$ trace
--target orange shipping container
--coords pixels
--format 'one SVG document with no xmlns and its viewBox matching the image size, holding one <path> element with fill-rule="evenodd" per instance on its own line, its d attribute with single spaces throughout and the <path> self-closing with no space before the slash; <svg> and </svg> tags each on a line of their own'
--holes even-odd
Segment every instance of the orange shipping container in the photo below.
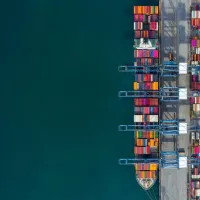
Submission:
<svg viewBox="0 0 200 200">
<path fill-rule="evenodd" d="M 158 90 L 158 82 L 153 82 L 153 90 Z"/>
<path fill-rule="evenodd" d="M 157 6 L 155 6 L 155 14 L 158 14 L 159 12 L 159 7 Z"/>
</svg>

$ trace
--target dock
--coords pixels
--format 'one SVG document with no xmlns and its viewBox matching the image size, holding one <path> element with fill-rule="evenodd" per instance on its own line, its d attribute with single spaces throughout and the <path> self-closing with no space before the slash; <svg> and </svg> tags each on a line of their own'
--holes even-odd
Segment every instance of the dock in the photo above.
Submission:
<svg viewBox="0 0 200 200">
<path fill-rule="evenodd" d="M 177 63 L 184 62 L 182 63 L 188 63 L 190 56 L 190 8 L 191 2 L 183 0 L 164 0 L 160 1 L 161 25 L 162 23 L 160 36 L 161 38 L 161 62 L 163 63 L 167 58 L 167 52 L 171 49 L 175 53 Z M 188 198 L 187 190 L 190 177 L 191 167 L 181 169 L 170 169 L 160 168 L 160 199 L 163 200 L 171 199 L 182 200 L 190 199 L 190 197 Z M 160 147 L 161 151 L 175 151 L 181 149 L 185 151 L 186 156 L 190 156 L 190 134 L 186 134 L 186 135 L 161 137 L 161 142 Z M 186 124 L 190 124 L 190 106 L 187 101 L 171 105 L 167 104 L 162 110 L 162 119 L 166 118 L 171 119 L 175 116 L 180 119 L 185 119 Z M 187 88 L 188 92 L 190 88 L 190 73 L 185 75 L 181 75 L 175 80 L 170 78 L 169 83 L 173 82 L 175 86 Z"/>
</svg>

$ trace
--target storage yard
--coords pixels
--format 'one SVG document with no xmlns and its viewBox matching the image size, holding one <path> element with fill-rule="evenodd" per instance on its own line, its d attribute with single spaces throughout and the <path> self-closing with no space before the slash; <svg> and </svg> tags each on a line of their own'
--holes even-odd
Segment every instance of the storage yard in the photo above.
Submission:
<svg viewBox="0 0 200 200">
<path fill-rule="evenodd" d="M 155 182 L 159 181 L 159 193 L 158 198 L 162 200 L 177 199 L 183 200 L 190 199 L 200 199 L 200 93 L 200 1 L 172 0 L 160 0 L 158 6 L 134 6 L 133 9 L 134 53 L 133 51 L 134 60 L 133 65 L 127 66 L 119 66 L 119 72 L 129 72 L 134 75 L 132 91 L 119 91 L 119 98 L 132 98 L 134 110 L 133 115 L 133 124 L 119 126 L 119 131 L 128 131 L 134 134 L 135 142 L 133 158 L 123 158 L 119 160 L 119 165 L 133 165 L 138 183 L 144 190 L 149 191 L 153 190 Z M 147 196 L 152 200 L 150 191 Z"/>
</svg>

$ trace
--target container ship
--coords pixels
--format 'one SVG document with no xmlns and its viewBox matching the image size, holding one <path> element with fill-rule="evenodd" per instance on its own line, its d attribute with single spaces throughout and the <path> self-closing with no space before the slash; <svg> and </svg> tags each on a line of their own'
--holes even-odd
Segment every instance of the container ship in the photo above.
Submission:
<svg viewBox="0 0 200 200">
<path fill-rule="evenodd" d="M 142 66 L 146 67 L 150 66 L 154 68 L 158 67 L 159 63 L 159 7 L 157 6 L 134 6 L 133 9 L 134 21 L 133 25 L 134 33 L 134 66 Z M 134 111 L 133 122 L 137 126 L 138 130 L 134 132 L 135 141 L 134 152 L 135 158 L 158 158 L 159 154 L 159 132 L 154 129 L 154 125 L 159 125 L 159 98 L 133 98 Z M 136 175 L 136 179 L 139 184 L 143 189 L 147 190 L 151 188 L 155 183 L 157 179 L 158 175 L 158 164 L 154 163 L 138 163 L 134 164 Z M 144 72 L 135 73 L 133 85 L 133 90 L 137 91 L 155 91 L 155 92 L 159 90 L 159 77 L 158 73 L 154 70 L 146 73 L 144 69 Z M 151 125 L 152 129 L 147 131 L 144 127 L 144 125 Z"/>
</svg>

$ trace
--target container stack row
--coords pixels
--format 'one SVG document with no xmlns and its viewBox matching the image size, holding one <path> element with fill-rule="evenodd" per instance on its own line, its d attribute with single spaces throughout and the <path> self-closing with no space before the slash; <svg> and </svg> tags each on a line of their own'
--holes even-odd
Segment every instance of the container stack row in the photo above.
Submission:
<svg viewBox="0 0 200 200">
<path fill-rule="evenodd" d="M 191 144 L 192 142 L 191 150 L 191 154 L 194 155 L 198 155 L 200 152 L 200 132 L 196 132 L 192 131 L 191 134 Z"/>
<path fill-rule="evenodd" d="M 158 41 L 159 21 L 159 11 L 158 6 L 134 6 L 133 13 L 134 11 L 134 24 L 133 22 L 134 35 L 135 39 L 134 40 L 134 65 L 137 66 L 147 66 L 158 65 L 159 52 L 158 51 L 159 39 Z"/>
<path fill-rule="evenodd" d="M 146 170 L 153 171 L 158 169 L 158 164 L 150 163 L 136 163 L 138 164 L 134 164 L 136 170 L 141 170 L 139 171 Z"/>
<path fill-rule="evenodd" d="M 196 167 L 192 167 L 192 177 L 190 185 L 192 197 L 194 198 L 198 198 L 199 200 L 200 196 L 200 183 L 199 178 L 200 180 L 200 175 L 199 170 L 197 165 Z"/>
<path fill-rule="evenodd" d="M 142 38 L 147 39 L 156 39 L 157 42 L 158 35 L 158 31 L 144 30 L 135 30 L 134 33 L 135 37 L 135 41 L 138 39 Z"/>
<path fill-rule="evenodd" d="M 138 178 L 154 178 L 155 180 L 156 176 L 156 171 L 148 171 L 144 170 L 146 171 L 136 171 L 136 173 L 138 176 Z"/>
<path fill-rule="evenodd" d="M 200 6 L 198 5 L 192 5 L 191 10 L 191 27 L 192 25 L 191 34 L 191 63 L 194 67 L 192 68 L 191 77 L 191 89 L 193 92 L 192 97 L 190 97 L 190 101 L 191 123 L 196 122 L 200 116 L 200 96 L 194 91 L 200 91 L 200 70 L 198 66 L 196 66 L 200 64 L 200 10 Z M 190 191 L 192 199 L 199 199 L 200 197 L 200 184 L 199 180 L 200 180 L 199 166 L 192 165 L 191 176 Z M 200 132 L 196 131 L 192 131 L 190 132 L 191 136 L 191 156 L 197 159 L 200 153 Z"/>
<path fill-rule="evenodd" d="M 196 66 L 195 70 L 193 67 L 192 72 L 192 77 L 191 78 L 192 82 L 191 86 L 192 84 L 192 90 L 196 91 L 200 91 L 200 68 Z"/>
<path fill-rule="evenodd" d="M 158 50 L 150 50 L 146 49 L 148 50 L 142 49 L 136 49 L 138 50 L 134 50 L 134 57 L 137 58 L 158 58 Z"/>
<path fill-rule="evenodd" d="M 198 5 L 194 5 L 196 6 L 192 6 L 191 17 L 191 24 L 194 30 L 192 34 L 190 35 L 192 35 L 191 46 L 192 53 L 191 58 L 191 63 L 192 65 L 196 65 L 200 64 L 200 40 L 199 36 L 200 24 L 200 6 Z M 199 88 L 200 90 L 200 87 Z"/>
<path fill-rule="evenodd" d="M 148 114 L 151 115 L 158 114 L 159 109 L 157 108 L 159 107 L 134 107 L 134 110 L 135 114 L 140 115 L 145 114 L 143 115 L 147 114 L 146 115 Z"/>
<path fill-rule="evenodd" d="M 191 112 L 191 118 L 200 118 L 200 96 L 192 96 L 194 97 L 190 97 Z"/>
</svg>

